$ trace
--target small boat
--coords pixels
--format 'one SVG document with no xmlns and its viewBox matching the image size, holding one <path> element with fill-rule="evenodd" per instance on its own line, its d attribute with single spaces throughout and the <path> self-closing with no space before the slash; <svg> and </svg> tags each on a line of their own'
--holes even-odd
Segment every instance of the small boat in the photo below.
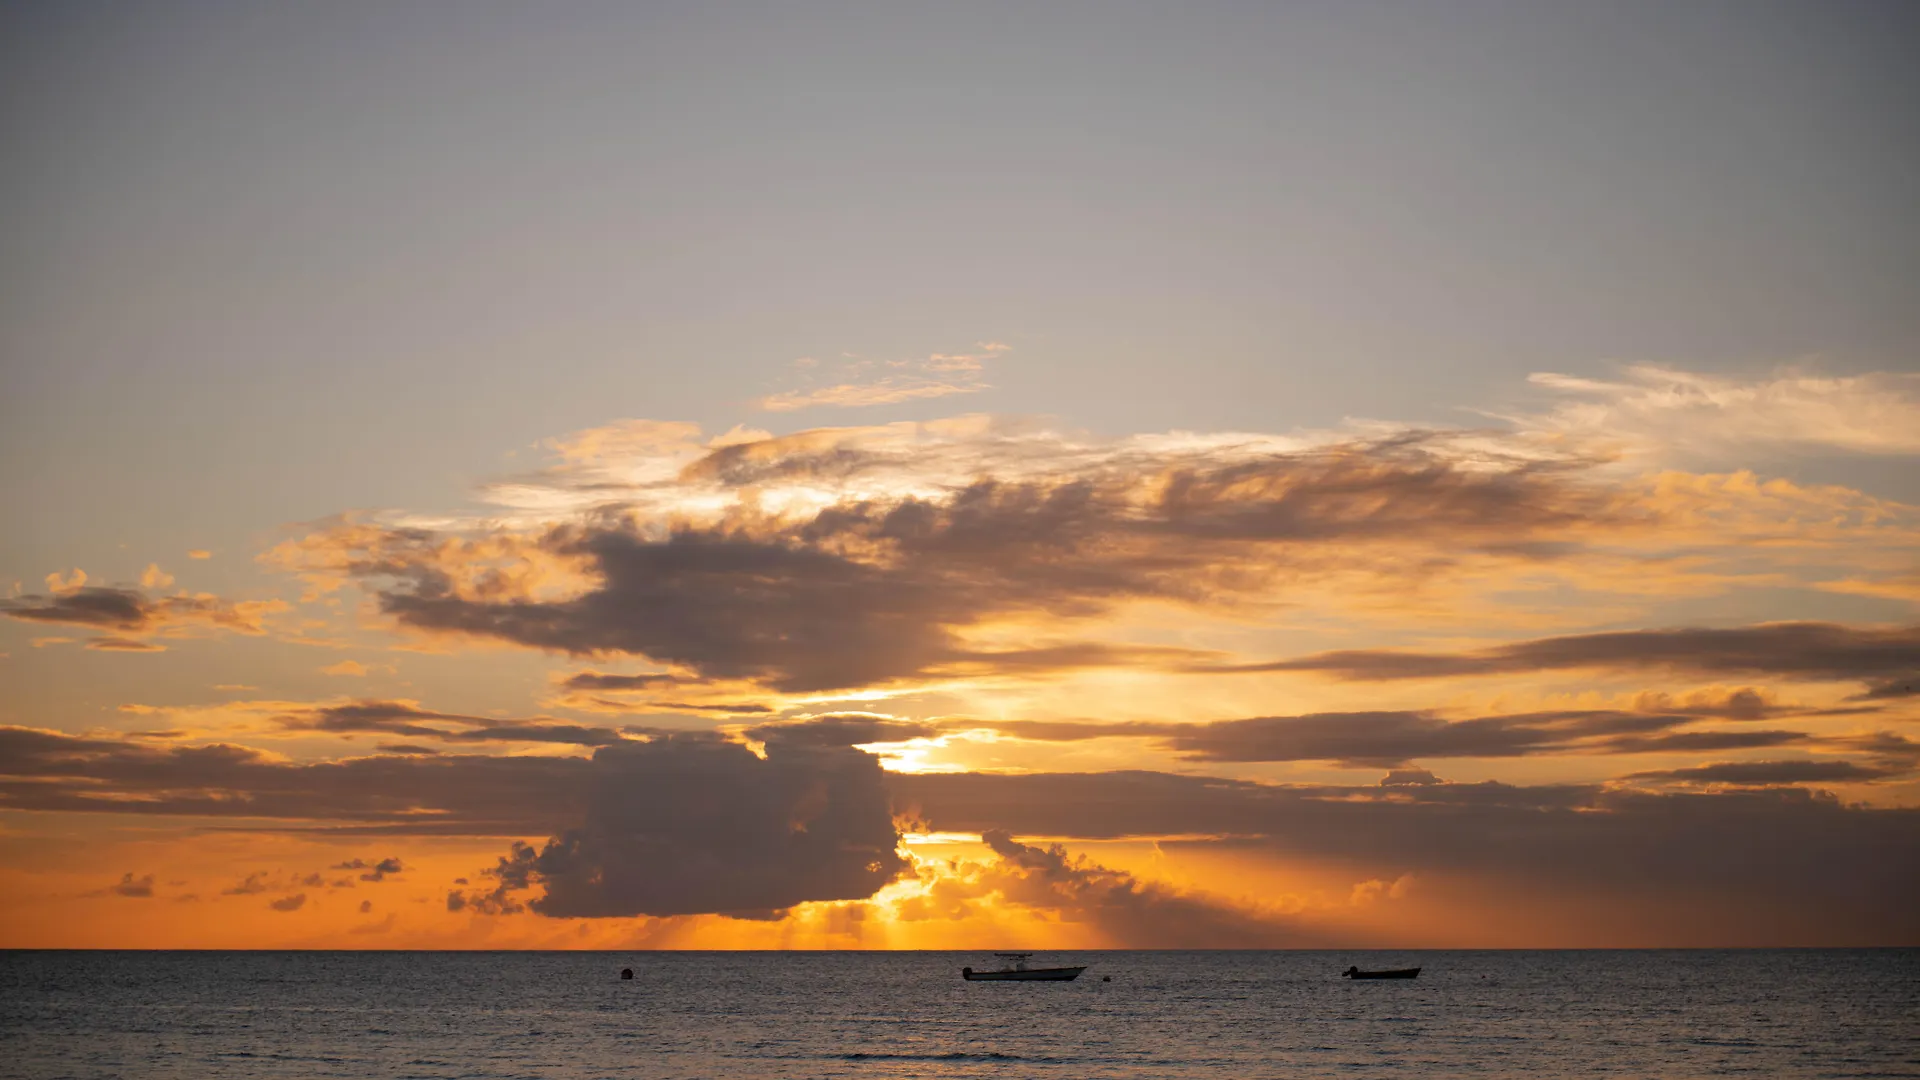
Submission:
<svg viewBox="0 0 1920 1080">
<path fill-rule="evenodd" d="M 1422 969 L 1418 967 L 1403 969 L 1368 971 L 1361 970 L 1354 966 L 1350 966 L 1348 970 L 1342 973 L 1343 977 L 1354 979 L 1412 979 L 1417 977 Z"/>
<path fill-rule="evenodd" d="M 997 957 L 1010 965 L 1002 970 L 977 972 L 970 967 L 962 967 L 962 978 L 967 981 L 1069 981 L 1075 979 L 1085 970 L 1085 966 L 1038 968 L 1029 967 L 1027 963 L 1033 953 L 996 953 Z"/>
</svg>

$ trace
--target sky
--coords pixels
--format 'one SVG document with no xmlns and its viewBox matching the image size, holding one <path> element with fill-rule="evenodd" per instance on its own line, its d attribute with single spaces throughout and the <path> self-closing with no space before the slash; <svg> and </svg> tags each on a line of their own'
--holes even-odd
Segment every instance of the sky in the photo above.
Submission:
<svg viewBox="0 0 1920 1080">
<path fill-rule="evenodd" d="M 0 11 L 0 625 L 0 947 L 565 948 L 1627 947 L 1920 944 L 1920 213 L 1919 12 L 1905 3 L 1450 3 L 903 5 L 57 4 Z"/>
</svg>

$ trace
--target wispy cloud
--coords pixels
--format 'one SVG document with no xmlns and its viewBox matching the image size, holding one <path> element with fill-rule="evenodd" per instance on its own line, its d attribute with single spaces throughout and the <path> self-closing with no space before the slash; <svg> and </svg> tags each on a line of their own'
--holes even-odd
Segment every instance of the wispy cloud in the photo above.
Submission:
<svg viewBox="0 0 1920 1080">
<path fill-rule="evenodd" d="M 985 365 L 1011 350 L 1004 342 L 980 342 L 971 353 L 935 354 L 916 360 L 881 362 L 850 358 L 826 368 L 810 357 L 795 363 L 795 370 L 804 374 L 811 383 L 825 383 L 771 394 L 755 400 L 756 407 L 767 412 L 790 412 L 817 406 L 856 408 L 973 393 L 991 388 L 984 380 Z"/>
<path fill-rule="evenodd" d="M 1754 457 L 1810 452 L 1838 452 L 1878 455 L 1920 455 L 1920 374 L 1878 373 L 1853 376 L 1826 376 L 1807 371 L 1786 370 L 1762 379 L 1707 375 L 1641 363 L 1624 368 L 1618 380 L 1606 381 L 1546 373 L 1531 375 L 1530 384 L 1560 399 L 1544 412 L 1520 412 L 1503 416 L 1524 431 L 1542 433 L 1636 455 L 1723 460 L 1731 457 L 1749 465 Z"/>
<path fill-rule="evenodd" d="M 1796 622 L 1739 627 L 1632 630 L 1531 640 L 1457 653 L 1428 653 L 1394 650 L 1348 650 L 1259 664 L 1213 666 L 1203 670 L 1218 672 L 1286 671 L 1319 672 L 1344 680 L 1379 681 L 1496 675 L 1574 669 L 1673 670 L 1713 674 L 1768 675 L 1816 680 L 1909 683 L 1920 670 L 1920 626 L 1856 627 L 1828 623 Z"/>
</svg>

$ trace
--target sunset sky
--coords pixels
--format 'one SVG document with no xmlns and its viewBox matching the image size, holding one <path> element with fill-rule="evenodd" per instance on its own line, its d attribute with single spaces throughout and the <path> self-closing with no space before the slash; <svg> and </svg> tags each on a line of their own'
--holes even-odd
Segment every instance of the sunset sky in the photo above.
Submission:
<svg viewBox="0 0 1920 1080">
<path fill-rule="evenodd" d="M 1920 7 L 1899 3 L 1449 3 L 805 5 L 56 3 L 0 12 L 0 807 L 0 947 L 572 948 L 1417 947 L 1920 944 L 1920 85 Z"/>
</svg>

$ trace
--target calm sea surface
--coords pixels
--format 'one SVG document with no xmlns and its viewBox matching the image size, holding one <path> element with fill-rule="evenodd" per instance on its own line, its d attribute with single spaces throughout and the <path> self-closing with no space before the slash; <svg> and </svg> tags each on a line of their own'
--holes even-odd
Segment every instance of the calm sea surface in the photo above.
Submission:
<svg viewBox="0 0 1920 1080">
<path fill-rule="evenodd" d="M 303 953 L 0 952 L 0 1075 L 24 1077 L 286 1078 L 923 1077 L 1719 1076 L 1920 1077 L 1920 950 L 1421 952 L 1080 952 L 1040 958 L 1091 966 L 1076 983 L 965 983 L 958 968 L 998 966 L 979 953 Z M 1415 982 L 1348 982 L 1336 976 L 1347 967 L 1424 966 Z"/>
</svg>

